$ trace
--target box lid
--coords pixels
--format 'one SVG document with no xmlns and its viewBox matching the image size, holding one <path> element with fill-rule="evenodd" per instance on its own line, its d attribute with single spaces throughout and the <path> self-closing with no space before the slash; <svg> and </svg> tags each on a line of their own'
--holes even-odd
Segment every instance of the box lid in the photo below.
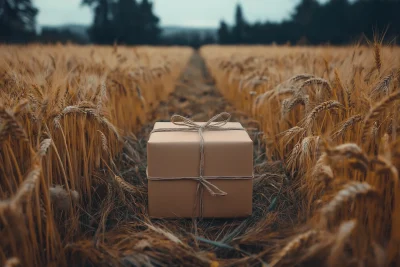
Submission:
<svg viewBox="0 0 400 267">
<path fill-rule="evenodd" d="M 151 177 L 199 177 L 200 149 L 200 137 L 198 132 L 174 132 L 156 132 L 151 134 L 147 145 L 148 159 L 148 175 Z M 253 171 L 253 143 L 248 134 L 245 130 L 234 130 L 218 131 L 207 130 L 203 131 L 204 143 L 205 161 L 204 176 L 251 176 Z M 156 122 L 153 129 L 168 128 L 188 128 L 185 126 L 176 125 L 170 122 Z M 241 124 L 237 122 L 229 122 L 222 128 L 243 128 Z"/>
</svg>

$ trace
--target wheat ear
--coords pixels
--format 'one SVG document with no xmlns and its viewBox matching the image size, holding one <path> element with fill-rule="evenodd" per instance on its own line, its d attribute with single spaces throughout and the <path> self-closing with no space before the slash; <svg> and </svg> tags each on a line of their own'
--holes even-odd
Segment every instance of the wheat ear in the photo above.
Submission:
<svg viewBox="0 0 400 267">
<path fill-rule="evenodd" d="M 328 81 L 322 78 L 311 78 L 307 80 L 300 86 L 300 90 L 301 89 L 307 86 L 312 85 L 320 85 L 328 91 L 329 95 L 333 94 L 332 93 L 332 89 Z"/>
<path fill-rule="evenodd" d="M 372 108 L 370 110 L 366 116 L 364 120 L 364 125 L 362 131 L 362 138 L 364 141 L 366 137 L 373 124 L 376 122 L 380 114 L 394 102 L 399 99 L 400 99 L 400 91 L 396 91 L 383 99 L 376 105 Z"/>
<path fill-rule="evenodd" d="M 339 191 L 329 203 L 324 206 L 321 210 L 322 215 L 329 220 L 331 218 L 335 215 L 336 211 L 343 207 L 344 203 L 347 203 L 353 200 L 357 197 L 362 196 L 377 196 L 377 192 L 374 187 L 369 184 L 365 182 L 360 182 L 352 181 L 345 185 L 343 189 Z"/>
<path fill-rule="evenodd" d="M 114 179 L 123 190 L 127 192 L 132 194 L 136 194 L 138 193 L 138 189 L 134 186 L 130 184 L 120 177 L 119 176 L 115 176 Z"/>
<path fill-rule="evenodd" d="M 327 101 L 322 103 L 317 106 L 309 112 L 304 121 L 305 121 L 304 126 L 311 127 L 311 126 L 313 122 L 316 118 L 319 113 L 325 110 L 336 109 L 341 108 L 339 109 L 344 109 L 344 107 L 340 102 L 333 100 L 329 100 Z"/>
<path fill-rule="evenodd" d="M 333 139 L 335 139 L 340 136 L 344 134 L 346 131 L 352 127 L 357 123 L 362 121 L 363 120 L 363 116 L 359 114 L 349 118 L 340 124 L 337 130 L 331 135 Z"/>
<path fill-rule="evenodd" d="M 24 203 L 26 203 L 34 190 L 39 180 L 39 179 L 41 172 L 41 168 L 39 165 L 35 165 L 32 169 L 27 175 L 25 179 L 18 189 L 16 193 L 13 197 L 12 202 L 13 202 L 18 205 Z"/>
<path fill-rule="evenodd" d="M 350 221 L 342 222 L 338 230 L 335 234 L 335 240 L 330 252 L 330 254 L 327 261 L 329 265 L 330 266 L 338 266 L 338 264 L 340 264 L 342 256 L 343 251 L 345 248 L 346 241 L 348 240 L 351 234 L 356 226 L 356 220 L 352 220 Z"/>
<path fill-rule="evenodd" d="M 52 139 L 48 138 L 49 139 L 44 139 L 40 144 L 40 149 L 39 147 L 38 155 L 42 157 L 46 155 L 48 149 L 52 143 Z"/>
<path fill-rule="evenodd" d="M 304 249 L 311 246 L 313 240 L 320 234 L 320 232 L 316 230 L 311 230 L 302 234 L 298 235 L 283 248 L 272 260 L 270 264 L 271 267 L 274 267 L 283 266 L 284 261 L 292 257 L 298 253 L 303 249 Z"/>
<path fill-rule="evenodd" d="M 296 82 L 304 80 L 307 80 L 311 78 L 314 78 L 315 76 L 311 74 L 303 73 L 305 74 L 300 74 L 293 76 L 289 79 L 289 82 Z"/>
</svg>

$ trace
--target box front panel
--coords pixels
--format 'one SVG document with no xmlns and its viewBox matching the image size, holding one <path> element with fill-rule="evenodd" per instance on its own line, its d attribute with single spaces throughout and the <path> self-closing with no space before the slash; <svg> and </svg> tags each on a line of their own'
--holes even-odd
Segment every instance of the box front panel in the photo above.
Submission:
<svg viewBox="0 0 400 267">
<path fill-rule="evenodd" d="M 187 218 L 199 216 L 199 205 L 196 195 L 198 182 L 189 180 L 157 181 L 150 180 L 148 185 L 149 201 L 149 216 L 155 218 Z M 252 209 L 252 179 L 238 180 L 228 180 L 208 180 L 229 194 L 225 196 L 211 196 L 205 188 L 203 191 L 203 218 L 226 218 L 245 217 L 251 215 Z"/>
<path fill-rule="evenodd" d="M 153 177 L 199 177 L 200 152 L 200 146 L 199 142 L 187 143 L 177 143 L 148 143 L 147 152 L 148 150 L 148 176 Z M 219 143 L 215 142 L 211 143 L 204 143 L 204 153 L 205 159 L 204 176 L 251 176 L 253 171 L 253 142 Z"/>
</svg>

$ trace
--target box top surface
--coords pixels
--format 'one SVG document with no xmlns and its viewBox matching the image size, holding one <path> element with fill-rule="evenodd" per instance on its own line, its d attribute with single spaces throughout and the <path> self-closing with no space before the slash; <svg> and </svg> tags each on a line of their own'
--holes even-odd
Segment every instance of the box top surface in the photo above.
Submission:
<svg viewBox="0 0 400 267">
<path fill-rule="evenodd" d="M 208 143 L 216 142 L 219 143 L 244 142 L 252 142 L 248 134 L 245 130 L 232 130 L 220 131 L 204 130 L 203 133 L 204 141 Z M 195 132 L 185 132 L 174 131 L 170 132 L 156 132 L 151 134 L 148 143 L 177 143 L 194 142 L 198 143 L 200 139 L 199 133 Z M 186 126 L 182 126 L 176 125 L 170 122 L 156 122 L 153 129 L 170 128 L 187 128 Z M 229 122 L 221 128 L 245 128 L 238 122 Z M 204 124 L 206 122 L 195 122 L 200 124 Z"/>
</svg>

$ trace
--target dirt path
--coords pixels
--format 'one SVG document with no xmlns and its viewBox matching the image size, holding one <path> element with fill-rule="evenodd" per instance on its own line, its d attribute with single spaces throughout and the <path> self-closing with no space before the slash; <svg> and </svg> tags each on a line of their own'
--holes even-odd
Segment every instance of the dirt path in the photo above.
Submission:
<svg viewBox="0 0 400 267">
<path fill-rule="evenodd" d="M 232 114 L 232 121 L 238 121 L 242 123 L 244 127 L 250 127 L 255 128 L 258 126 L 246 114 L 239 112 L 228 103 L 220 94 L 214 86 L 213 80 L 207 71 L 205 64 L 203 60 L 198 53 L 195 53 L 190 60 L 187 67 L 183 73 L 180 82 L 178 82 L 176 89 L 170 96 L 167 102 L 161 103 L 152 115 L 152 121 L 148 124 L 152 127 L 155 121 L 165 120 L 169 120 L 173 114 L 178 114 L 187 117 L 189 117 L 196 121 L 205 121 L 224 110 Z M 145 131 L 142 135 L 147 136 Z"/>
<path fill-rule="evenodd" d="M 224 110 L 232 114 L 232 121 L 240 121 L 244 127 L 254 129 L 248 132 L 254 143 L 254 171 L 256 176 L 263 175 L 254 180 L 253 206 L 253 215 L 246 219 L 213 219 L 197 220 L 196 225 L 190 220 L 186 219 L 164 220 L 152 220 L 153 224 L 158 225 L 185 240 L 188 246 L 192 247 L 196 251 L 214 251 L 219 258 L 240 258 L 244 255 L 235 250 L 231 251 L 203 241 L 199 243 L 195 236 L 200 236 L 213 241 L 218 240 L 227 245 L 239 246 L 243 245 L 250 246 L 247 251 L 253 254 L 259 252 L 257 247 L 258 227 L 268 219 L 271 224 L 269 231 L 290 225 L 294 219 L 290 217 L 291 212 L 270 215 L 278 208 L 292 206 L 294 202 L 285 195 L 285 175 L 281 162 L 267 162 L 264 157 L 261 141 L 262 136 L 257 129 L 257 123 L 243 113 L 238 111 L 222 97 L 214 85 L 212 79 L 206 69 L 203 59 L 196 52 L 191 59 L 178 84 L 174 93 L 172 93 L 167 102 L 161 103 L 157 109 L 151 116 L 152 118 L 148 124 L 143 127 L 136 137 L 128 138 L 127 143 L 126 154 L 131 154 L 130 158 L 138 159 L 133 165 L 131 160 L 123 160 L 119 168 L 126 171 L 120 173 L 126 181 L 136 186 L 142 193 L 141 197 L 135 197 L 136 205 L 141 207 L 138 216 L 143 220 L 147 220 L 147 186 L 145 170 L 146 166 L 146 143 L 155 121 L 168 121 L 173 114 L 178 114 L 191 118 L 196 121 L 205 121 Z M 134 157 L 132 153 L 133 149 L 138 154 Z M 132 168 L 135 164 L 141 167 Z M 253 231 L 252 235 L 244 234 Z M 269 216 L 274 216 L 272 220 Z"/>
<path fill-rule="evenodd" d="M 170 95 L 168 101 L 160 103 L 159 107 L 150 115 L 151 119 L 141 130 L 137 136 L 143 146 L 148 139 L 155 122 L 160 121 L 169 121 L 172 115 L 177 114 L 193 119 L 195 121 L 206 121 L 215 115 L 225 111 L 232 115 L 231 121 L 238 121 L 247 129 L 250 136 L 254 142 L 254 153 L 255 165 L 264 160 L 263 150 L 261 142 L 262 136 L 258 130 L 258 123 L 251 118 L 246 114 L 237 110 L 226 100 L 222 96 L 215 87 L 213 80 L 207 69 L 203 60 L 198 53 L 194 53 L 182 75 L 180 81 L 177 83 L 175 91 Z"/>
</svg>

